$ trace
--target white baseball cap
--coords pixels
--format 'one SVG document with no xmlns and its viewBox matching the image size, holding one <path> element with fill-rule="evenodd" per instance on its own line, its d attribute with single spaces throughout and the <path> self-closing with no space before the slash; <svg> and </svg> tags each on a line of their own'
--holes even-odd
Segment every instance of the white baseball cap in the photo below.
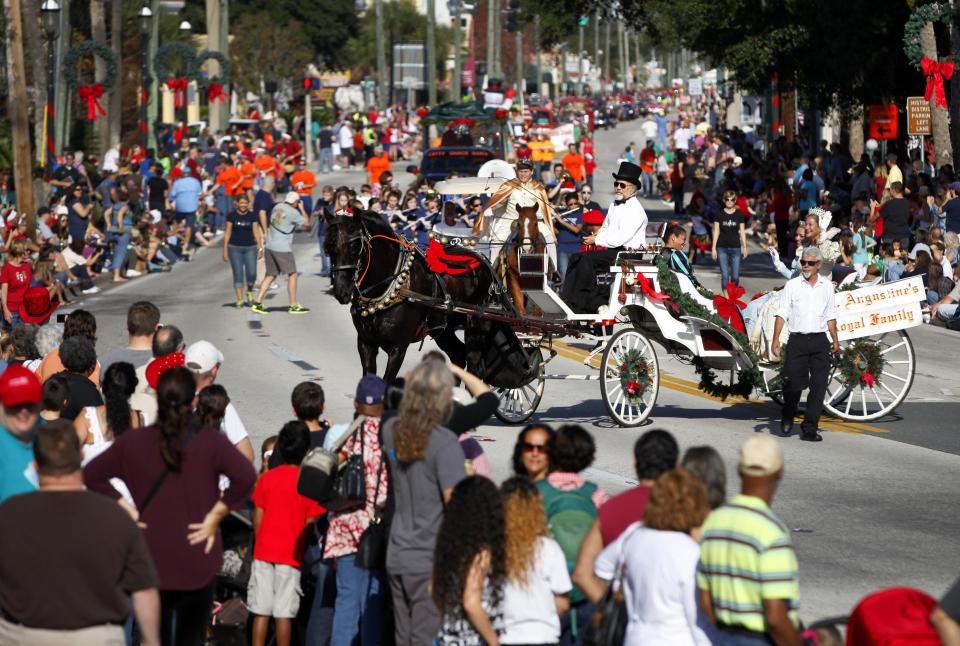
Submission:
<svg viewBox="0 0 960 646">
<path fill-rule="evenodd" d="M 739 470 L 741 474 L 756 477 L 763 477 L 776 474 L 784 465 L 782 449 L 779 442 L 771 436 L 766 434 L 756 434 L 748 438 L 741 446 L 739 461 Z"/>
<path fill-rule="evenodd" d="M 203 374 L 208 373 L 216 367 L 224 362 L 224 356 L 213 344 L 205 340 L 201 340 L 194 343 L 187 347 L 185 354 L 185 367 L 196 374 Z"/>
<path fill-rule="evenodd" d="M 288 204 L 295 204 L 301 200 L 300 196 L 296 191 L 292 191 L 287 193 L 283 201 Z"/>
</svg>

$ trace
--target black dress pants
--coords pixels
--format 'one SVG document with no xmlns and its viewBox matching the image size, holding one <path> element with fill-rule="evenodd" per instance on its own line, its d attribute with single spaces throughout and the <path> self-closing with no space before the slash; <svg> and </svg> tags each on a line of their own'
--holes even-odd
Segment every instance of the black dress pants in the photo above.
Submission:
<svg viewBox="0 0 960 646">
<path fill-rule="evenodd" d="M 610 296 L 609 290 L 597 288 L 597 274 L 608 271 L 615 261 L 620 248 L 596 250 L 578 253 L 571 256 L 562 289 L 561 296 L 574 312 L 581 313 L 596 313 L 599 306 L 607 304 Z"/>
<path fill-rule="evenodd" d="M 800 430 L 810 433 L 817 430 L 822 411 L 831 365 L 830 351 L 831 344 L 826 333 L 804 334 L 791 334 L 786 349 L 785 367 L 784 402 L 781 419 L 782 423 L 792 422 L 795 416 L 802 391 L 809 386 L 809 391 L 806 402 L 806 411 Z"/>
<path fill-rule="evenodd" d="M 213 604 L 213 585 L 212 581 L 208 586 L 195 590 L 182 591 L 168 590 L 160 590 L 161 606 L 161 643 L 165 646 L 204 646 Z"/>
</svg>

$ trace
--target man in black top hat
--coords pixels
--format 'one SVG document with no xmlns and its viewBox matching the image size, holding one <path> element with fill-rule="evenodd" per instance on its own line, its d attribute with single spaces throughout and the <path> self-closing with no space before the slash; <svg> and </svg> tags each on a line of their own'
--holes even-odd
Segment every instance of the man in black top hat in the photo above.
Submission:
<svg viewBox="0 0 960 646">
<path fill-rule="evenodd" d="M 586 235 L 583 239 L 585 244 L 607 248 L 575 254 L 570 258 L 568 271 L 562 290 L 562 298 L 575 312 L 586 313 L 597 312 L 599 307 L 607 304 L 609 294 L 597 288 L 596 279 L 597 274 L 606 271 L 615 261 L 618 252 L 627 249 L 639 249 L 645 245 L 648 218 L 639 200 L 638 190 L 641 184 L 642 171 L 639 166 L 630 162 L 622 162 L 617 173 L 613 174 L 616 199 L 610 206 L 600 231 L 594 236 Z"/>
</svg>

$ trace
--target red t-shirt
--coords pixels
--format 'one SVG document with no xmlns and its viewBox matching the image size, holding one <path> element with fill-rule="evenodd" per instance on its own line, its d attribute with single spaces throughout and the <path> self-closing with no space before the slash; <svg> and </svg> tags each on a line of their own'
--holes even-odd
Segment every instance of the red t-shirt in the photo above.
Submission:
<svg viewBox="0 0 960 646">
<path fill-rule="evenodd" d="M 632 523 L 643 519 L 645 508 L 649 498 L 651 490 L 649 487 L 641 485 L 623 492 L 607 501 L 598 511 L 598 517 L 604 547 L 608 545 L 619 537 L 622 532 Z"/>
<path fill-rule="evenodd" d="M 585 160 L 584 165 L 586 172 L 587 176 L 591 177 L 594 175 L 597 164 L 592 160 Z"/>
<path fill-rule="evenodd" d="M 19 312 L 20 306 L 32 279 L 32 270 L 31 265 L 27 262 L 22 262 L 17 267 L 6 261 L 0 269 L 0 284 L 8 284 L 8 290 L 7 302 L 9 311 L 13 313 Z"/>
<path fill-rule="evenodd" d="M 321 505 L 297 493 L 297 481 L 300 467 L 292 465 L 281 465 L 270 470 L 259 478 L 253 493 L 253 501 L 256 507 L 264 510 L 263 518 L 256 536 L 253 559 L 300 568 L 306 544 L 306 524 L 309 519 L 322 514 L 326 511 Z"/>
</svg>

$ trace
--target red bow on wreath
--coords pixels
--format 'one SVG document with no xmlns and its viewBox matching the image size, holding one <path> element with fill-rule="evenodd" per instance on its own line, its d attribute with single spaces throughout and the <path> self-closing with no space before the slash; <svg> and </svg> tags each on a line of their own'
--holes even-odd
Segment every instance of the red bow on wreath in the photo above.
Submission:
<svg viewBox="0 0 960 646">
<path fill-rule="evenodd" d="M 719 317 L 729 323 L 733 329 L 741 333 L 747 333 L 742 318 L 738 310 L 746 308 L 746 304 L 738 299 L 745 294 L 745 289 L 730 282 L 726 289 L 728 297 L 724 297 L 720 295 L 714 296 L 713 303 Z"/>
<path fill-rule="evenodd" d="M 924 97 L 928 102 L 933 95 L 935 98 L 935 106 L 948 108 L 944 84 L 944 79 L 948 80 L 953 76 L 955 65 L 951 62 L 938 62 L 928 57 L 924 56 L 921 60 L 921 69 L 927 80 Z"/>
<path fill-rule="evenodd" d="M 223 86 L 219 83 L 212 82 L 207 85 L 208 101 L 211 104 L 219 100 L 222 104 L 226 102 L 226 95 L 223 90 Z"/>
<path fill-rule="evenodd" d="M 99 101 L 104 92 L 104 86 L 100 83 L 88 85 L 81 85 L 78 89 L 78 95 L 80 99 L 86 102 L 87 110 L 87 119 L 94 122 L 100 116 L 105 116 L 106 113 Z"/>
<path fill-rule="evenodd" d="M 628 395 L 633 396 L 640 394 L 642 390 L 642 386 L 637 382 L 633 380 L 629 380 L 626 386 L 626 391 Z"/>
<path fill-rule="evenodd" d="M 877 379 L 872 374 L 868 373 L 864 373 L 861 377 L 861 381 L 868 387 L 872 388 L 877 383 Z"/>
<path fill-rule="evenodd" d="M 175 108 L 179 108 L 186 105 L 186 93 L 188 85 L 188 79 L 184 77 L 185 78 L 171 78 L 166 81 L 166 84 L 169 90 L 175 92 L 174 96 Z"/>
</svg>

